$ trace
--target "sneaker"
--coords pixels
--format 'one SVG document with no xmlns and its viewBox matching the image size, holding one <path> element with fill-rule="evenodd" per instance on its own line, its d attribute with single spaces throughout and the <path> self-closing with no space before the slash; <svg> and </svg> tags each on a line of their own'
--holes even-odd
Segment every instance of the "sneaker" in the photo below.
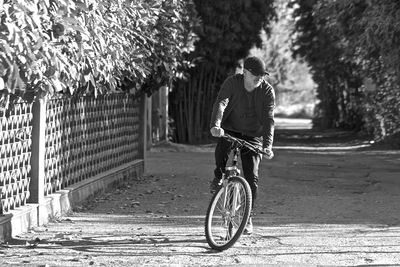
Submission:
<svg viewBox="0 0 400 267">
<path fill-rule="evenodd" d="M 214 178 L 212 182 L 210 184 L 210 192 L 213 194 L 219 190 L 222 186 L 222 182 L 221 179 Z"/>
<path fill-rule="evenodd" d="M 249 217 L 247 224 L 245 227 L 244 232 L 244 234 L 249 235 L 251 235 L 253 232 L 253 228 L 252 219 L 253 218 Z"/>
</svg>

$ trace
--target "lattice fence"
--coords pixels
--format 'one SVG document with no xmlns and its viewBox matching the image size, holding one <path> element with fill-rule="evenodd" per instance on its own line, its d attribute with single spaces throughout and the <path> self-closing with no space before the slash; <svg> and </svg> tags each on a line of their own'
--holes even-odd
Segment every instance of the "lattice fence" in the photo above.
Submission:
<svg viewBox="0 0 400 267">
<path fill-rule="evenodd" d="M 32 105 L 27 103 L 17 103 L 8 115 L 0 112 L 0 197 L 1 201 L 0 210 L 0 214 L 9 211 L 25 204 L 30 194 L 29 188 L 30 180 L 30 168 L 31 146 L 32 142 L 30 136 L 32 129 Z"/>
<path fill-rule="evenodd" d="M 30 195 L 48 195 L 75 183 L 90 178 L 141 158 L 140 148 L 141 136 L 139 132 L 141 128 L 140 113 L 140 99 L 134 99 L 132 95 L 120 94 L 115 94 L 106 96 L 92 97 L 83 97 L 75 99 L 64 97 L 57 98 L 46 101 L 44 141 L 32 140 L 31 133 L 38 115 L 34 113 L 33 104 L 17 103 L 9 115 L 0 113 L 0 215 L 25 204 Z M 45 160 L 44 165 L 44 192 L 32 192 L 32 186 L 30 172 L 33 164 L 31 160 L 33 142 L 40 143 L 39 147 L 44 147 Z"/>
<path fill-rule="evenodd" d="M 75 100 L 68 98 L 53 99 L 47 102 L 46 113 L 46 141 L 45 164 L 45 196 L 67 186 L 133 161 L 138 158 L 140 116 L 139 103 L 130 96 L 123 94 L 114 95 L 96 97 L 83 97 Z"/>
</svg>

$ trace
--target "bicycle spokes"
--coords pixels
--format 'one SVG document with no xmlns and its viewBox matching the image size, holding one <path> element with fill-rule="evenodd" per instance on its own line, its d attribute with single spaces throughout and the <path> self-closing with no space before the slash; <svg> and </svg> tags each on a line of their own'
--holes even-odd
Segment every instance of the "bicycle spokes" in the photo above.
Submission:
<svg viewBox="0 0 400 267">
<path fill-rule="evenodd" d="M 206 221 L 206 231 L 207 239 L 212 247 L 219 249 L 225 249 L 231 246 L 238 239 L 242 232 L 249 216 L 251 200 L 251 192 L 248 185 L 243 178 L 237 177 L 233 177 L 236 179 L 230 179 L 228 183 L 224 185 L 218 193 L 214 197 L 210 205 Z"/>
</svg>

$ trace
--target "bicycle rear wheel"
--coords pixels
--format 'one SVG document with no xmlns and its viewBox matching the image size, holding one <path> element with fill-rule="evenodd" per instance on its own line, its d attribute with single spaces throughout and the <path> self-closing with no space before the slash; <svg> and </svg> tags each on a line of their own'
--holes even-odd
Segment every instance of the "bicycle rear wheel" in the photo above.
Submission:
<svg viewBox="0 0 400 267">
<path fill-rule="evenodd" d="M 229 178 L 229 179 L 227 184 L 214 194 L 207 210 L 205 225 L 205 233 L 207 241 L 211 248 L 222 251 L 227 249 L 234 245 L 243 232 L 250 215 L 251 209 L 251 203 L 252 199 L 250 186 L 244 178 L 237 176 Z"/>
</svg>

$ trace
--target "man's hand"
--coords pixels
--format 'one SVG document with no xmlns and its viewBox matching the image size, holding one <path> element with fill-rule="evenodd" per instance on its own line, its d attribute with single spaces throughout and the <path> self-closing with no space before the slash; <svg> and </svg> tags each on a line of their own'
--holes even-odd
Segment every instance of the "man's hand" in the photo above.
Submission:
<svg viewBox="0 0 400 267">
<path fill-rule="evenodd" d="M 210 130 L 212 136 L 215 137 L 220 137 L 224 135 L 224 130 L 222 128 L 218 127 L 212 127 Z"/>
<path fill-rule="evenodd" d="M 273 154 L 272 148 L 263 148 L 263 152 L 266 154 L 264 156 L 268 159 L 272 159 L 274 156 L 274 152 Z"/>
</svg>

